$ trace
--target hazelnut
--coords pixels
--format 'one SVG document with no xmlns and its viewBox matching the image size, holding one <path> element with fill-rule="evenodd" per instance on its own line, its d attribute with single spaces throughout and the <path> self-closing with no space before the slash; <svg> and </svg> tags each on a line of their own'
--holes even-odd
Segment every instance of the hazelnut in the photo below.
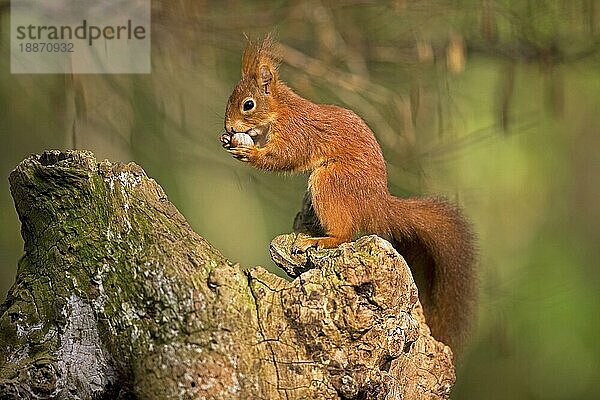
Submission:
<svg viewBox="0 0 600 400">
<path fill-rule="evenodd" d="M 252 138 L 247 134 L 243 132 L 239 132 L 234 134 L 231 138 L 231 143 L 234 147 L 243 146 L 253 146 L 254 142 Z"/>
</svg>

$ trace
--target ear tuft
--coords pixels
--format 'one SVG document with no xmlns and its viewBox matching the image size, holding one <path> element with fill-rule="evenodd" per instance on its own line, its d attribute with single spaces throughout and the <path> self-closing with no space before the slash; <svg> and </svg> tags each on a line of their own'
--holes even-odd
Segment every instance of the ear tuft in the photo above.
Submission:
<svg viewBox="0 0 600 400">
<path fill-rule="evenodd" d="M 277 79 L 277 72 L 280 61 L 280 57 L 276 53 L 275 49 L 276 45 L 274 40 L 272 34 L 268 34 L 261 42 L 254 42 L 248 39 L 246 48 L 244 52 L 242 63 L 242 77 L 251 77 L 255 79 L 259 85 L 266 85 L 273 84 Z"/>
</svg>

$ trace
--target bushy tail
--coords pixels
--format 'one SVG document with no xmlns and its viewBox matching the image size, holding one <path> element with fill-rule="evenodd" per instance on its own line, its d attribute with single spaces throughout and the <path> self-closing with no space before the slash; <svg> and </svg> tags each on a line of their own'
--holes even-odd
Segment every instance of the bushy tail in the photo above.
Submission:
<svg viewBox="0 0 600 400">
<path fill-rule="evenodd" d="M 473 234 L 469 224 L 458 208 L 441 199 L 427 198 L 403 199 L 390 197 L 389 218 L 392 222 L 391 231 L 394 246 L 406 260 L 413 274 L 419 290 L 419 296 L 424 308 L 425 316 L 435 338 L 450 346 L 455 352 L 459 350 L 468 332 L 473 314 L 476 294 L 476 278 L 475 265 L 476 253 Z"/>
</svg>

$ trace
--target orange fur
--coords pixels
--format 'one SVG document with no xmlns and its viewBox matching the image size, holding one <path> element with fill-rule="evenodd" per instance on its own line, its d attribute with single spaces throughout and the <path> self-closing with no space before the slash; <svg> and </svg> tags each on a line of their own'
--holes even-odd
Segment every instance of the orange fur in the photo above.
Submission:
<svg viewBox="0 0 600 400">
<path fill-rule="evenodd" d="M 242 78 L 235 88 L 228 102 L 225 121 L 226 134 L 221 138 L 225 147 L 237 158 L 248 162 L 258 168 L 274 171 L 311 172 L 308 185 L 313 207 L 328 236 L 302 240 L 296 245 L 302 250 L 312 246 L 330 248 L 351 240 L 360 233 L 376 234 L 390 240 L 411 267 L 419 288 L 421 301 L 434 336 L 455 348 L 459 345 L 467 330 L 472 311 L 475 292 L 475 254 L 470 226 L 457 208 L 442 200 L 427 198 L 400 199 L 389 194 L 387 186 L 387 173 L 381 150 L 371 130 L 363 120 L 352 111 L 333 105 L 316 104 L 294 93 L 278 76 L 277 68 L 279 61 L 273 55 L 273 40 L 269 37 L 262 43 L 249 43 L 243 56 Z M 233 132 L 244 132 L 254 129 L 261 133 L 258 140 L 264 146 L 232 147 L 227 138 Z M 256 108 L 248 112 L 243 109 L 243 103 L 251 98 L 256 104 Z"/>
</svg>

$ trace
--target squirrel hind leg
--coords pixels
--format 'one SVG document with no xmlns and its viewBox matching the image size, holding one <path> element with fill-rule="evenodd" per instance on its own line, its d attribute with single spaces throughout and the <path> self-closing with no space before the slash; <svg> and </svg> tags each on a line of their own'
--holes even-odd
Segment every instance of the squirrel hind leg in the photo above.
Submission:
<svg viewBox="0 0 600 400">
<path fill-rule="evenodd" d="M 350 238 L 345 238 L 334 236 L 325 236 L 327 237 L 318 238 L 317 241 L 317 247 L 320 248 L 333 248 L 338 246 L 341 244 L 350 240 Z"/>
<path fill-rule="evenodd" d="M 334 248 L 349 240 L 338 237 L 332 236 L 326 236 L 324 237 L 301 237 L 295 240 L 292 251 L 295 253 L 301 253 L 305 252 L 310 248 L 316 248 L 321 249 Z"/>
</svg>

